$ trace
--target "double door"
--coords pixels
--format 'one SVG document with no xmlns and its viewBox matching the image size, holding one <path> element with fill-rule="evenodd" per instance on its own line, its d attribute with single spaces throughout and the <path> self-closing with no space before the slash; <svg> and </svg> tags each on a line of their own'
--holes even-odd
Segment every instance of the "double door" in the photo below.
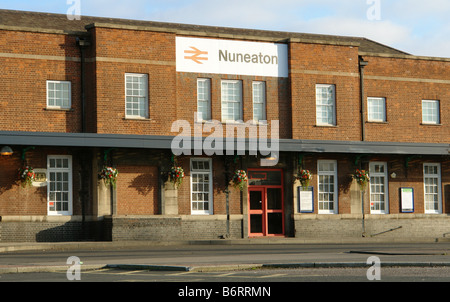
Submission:
<svg viewBox="0 0 450 302">
<path fill-rule="evenodd" d="M 266 236 L 279 236 L 284 234 L 284 222 L 283 199 L 282 186 L 263 186 L 251 187 L 250 185 L 249 190 L 248 207 L 249 221 L 249 237 Z"/>
</svg>

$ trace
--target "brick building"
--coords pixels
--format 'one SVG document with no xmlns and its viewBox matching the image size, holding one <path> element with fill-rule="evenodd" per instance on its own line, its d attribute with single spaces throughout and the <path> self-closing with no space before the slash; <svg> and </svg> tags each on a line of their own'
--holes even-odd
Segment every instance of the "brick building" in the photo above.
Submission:
<svg viewBox="0 0 450 302">
<path fill-rule="evenodd" d="M 69 21 L 65 15 L 0 10 L 0 149 L 12 148 L 13 154 L 0 155 L 0 241 L 155 240 L 236 238 L 276 236 L 304 238 L 356 238 L 370 236 L 398 238 L 438 238 L 450 233 L 450 59 L 414 56 L 364 38 L 331 36 L 88 17 Z M 272 152 L 252 151 L 252 126 L 259 130 L 259 142 L 267 131 Z M 98 176 L 104 166 L 111 166 L 120 171 L 115 185 L 107 185 Z M 249 180 L 242 191 L 230 184 L 235 170 L 245 170 Z M 357 168 L 369 171 L 370 181 L 363 192 L 352 177 Z M 32 166 L 37 179 L 28 186 L 18 176 L 18 168 Z M 182 167 L 186 176 L 178 188 L 167 175 L 173 166 Z M 296 176 L 300 169 L 308 169 L 313 177 L 304 190 Z M 190 143 L 181 154 L 174 151 L 173 143 L 177 138 Z M 222 134 L 235 144 L 231 147 L 219 144 Z M 183 121 L 186 127 L 177 127 L 175 121 Z M 275 155 L 276 159 L 270 163 L 268 155 Z"/>
</svg>

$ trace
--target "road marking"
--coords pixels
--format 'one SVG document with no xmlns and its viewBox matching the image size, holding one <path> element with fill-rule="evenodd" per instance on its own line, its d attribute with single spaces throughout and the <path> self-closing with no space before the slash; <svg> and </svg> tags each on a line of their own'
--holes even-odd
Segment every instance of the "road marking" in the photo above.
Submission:
<svg viewBox="0 0 450 302">
<path fill-rule="evenodd" d="M 215 277 L 223 277 L 228 276 L 236 274 L 234 272 L 232 273 L 227 273 L 218 275 Z"/>
<path fill-rule="evenodd" d="M 192 274 L 192 272 L 182 272 L 180 273 L 173 273 L 167 274 L 165 275 L 172 276 L 176 276 L 181 275 Z"/>
<path fill-rule="evenodd" d="M 275 274 L 271 275 L 267 275 L 258 277 L 259 278 L 270 278 L 275 277 L 286 276 L 286 274 Z"/>
<path fill-rule="evenodd" d="M 115 274 L 119 275 L 126 275 L 138 273 L 143 271 L 141 270 L 136 270 L 134 271 L 129 271 L 118 273 Z"/>
</svg>

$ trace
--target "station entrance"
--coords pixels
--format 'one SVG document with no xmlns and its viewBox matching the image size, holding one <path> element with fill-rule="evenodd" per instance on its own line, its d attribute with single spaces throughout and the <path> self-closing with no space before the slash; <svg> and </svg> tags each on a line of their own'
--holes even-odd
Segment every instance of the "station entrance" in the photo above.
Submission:
<svg viewBox="0 0 450 302">
<path fill-rule="evenodd" d="M 248 207 L 249 237 L 274 236 L 284 236 L 284 206 L 282 169 L 276 169 L 270 170 L 266 169 L 248 169 Z"/>
</svg>

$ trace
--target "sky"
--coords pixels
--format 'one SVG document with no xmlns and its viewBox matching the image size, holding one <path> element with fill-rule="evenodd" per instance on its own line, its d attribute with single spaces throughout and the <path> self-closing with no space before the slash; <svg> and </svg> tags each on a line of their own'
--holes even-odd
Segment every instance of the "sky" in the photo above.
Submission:
<svg viewBox="0 0 450 302">
<path fill-rule="evenodd" d="M 32 0 L 0 0 L 0 8 L 18 10 L 70 14 L 76 14 L 79 7 L 80 16 L 94 16 L 180 23 L 282 31 L 364 37 L 417 56 L 450 57 L 450 0 Z"/>
</svg>

